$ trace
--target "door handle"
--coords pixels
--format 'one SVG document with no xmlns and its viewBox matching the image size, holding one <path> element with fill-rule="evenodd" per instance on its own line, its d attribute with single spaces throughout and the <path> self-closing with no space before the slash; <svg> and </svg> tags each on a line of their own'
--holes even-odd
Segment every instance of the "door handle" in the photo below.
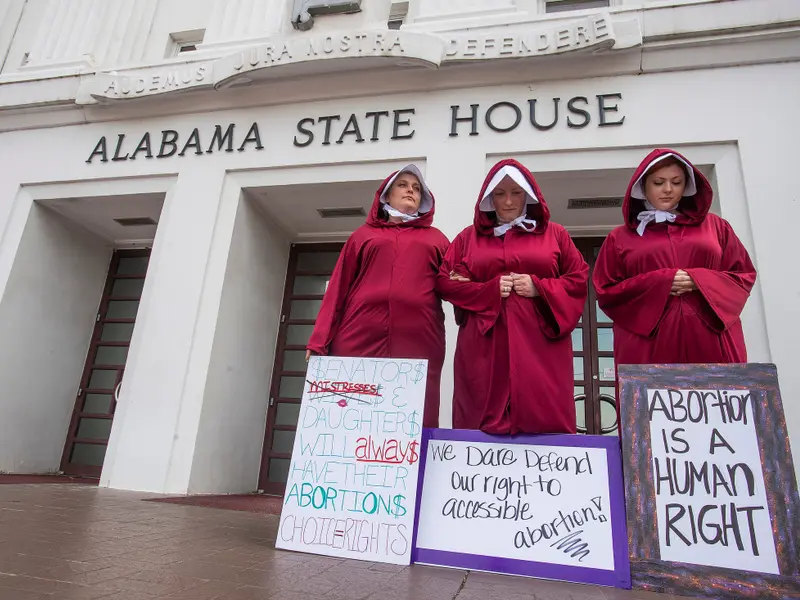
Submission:
<svg viewBox="0 0 800 600">
<path fill-rule="evenodd" d="M 117 385 L 114 391 L 114 398 L 115 402 L 119 402 L 119 392 L 121 388 L 122 382 L 121 380 Z"/>
</svg>

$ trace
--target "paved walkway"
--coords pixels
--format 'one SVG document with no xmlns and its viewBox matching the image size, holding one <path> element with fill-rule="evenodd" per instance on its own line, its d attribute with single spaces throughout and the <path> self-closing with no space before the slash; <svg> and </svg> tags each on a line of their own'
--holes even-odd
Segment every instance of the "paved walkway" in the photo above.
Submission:
<svg viewBox="0 0 800 600">
<path fill-rule="evenodd" d="M 274 547 L 278 517 L 251 513 L 141 501 L 146 495 L 73 484 L 0 485 L 0 600 L 167 600 L 258 600 L 274 598 L 284 600 L 330 599 L 365 600 L 523 600 L 677 600 L 671 596 L 591 587 L 465 571 L 414 566 L 410 568 L 278 551 Z"/>
</svg>

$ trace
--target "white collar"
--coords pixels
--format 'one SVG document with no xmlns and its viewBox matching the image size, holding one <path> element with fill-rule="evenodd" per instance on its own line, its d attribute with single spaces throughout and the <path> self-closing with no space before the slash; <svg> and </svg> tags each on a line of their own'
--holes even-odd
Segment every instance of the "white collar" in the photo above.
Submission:
<svg viewBox="0 0 800 600">
<path fill-rule="evenodd" d="M 674 223 L 677 217 L 677 213 L 674 208 L 669 211 L 665 211 L 657 209 L 649 202 L 645 201 L 645 210 L 638 213 L 637 218 L 640 222 L 637 228 L 637 232 L 639 236 L 643 236 L 646 228 L 651 222 L 660 223 L 667 222 Z"/>
<path fill-rule="evenodd" d="M 397 210 L 392 207 L 388 204 L 384 204 L 383 207 L 387 214 L 393 217 L 400 218 L 405 222 L 411 221 L 419 218 L 419 212 L 410 215 Z"/>
<path fill-rule="evenodd" d="M 536 227 L 536 221 L 531 219 L 526 218 L 526 214 L 524 214 L 509 222 L 494 227 L 494 237 L 501 237 L 508 231 L 514 227 L 518 226 L 528 233 L 530 233 L 534 231 Z M 526 226 L 530 224 L 530 228 Z"/>
</svg>

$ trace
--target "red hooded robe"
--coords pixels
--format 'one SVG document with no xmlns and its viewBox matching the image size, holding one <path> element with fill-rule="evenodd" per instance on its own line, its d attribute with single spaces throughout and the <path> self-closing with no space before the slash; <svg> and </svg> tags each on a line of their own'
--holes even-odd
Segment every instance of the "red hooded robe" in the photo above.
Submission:
<svg viewBox="0 0 800 600">
<path fill-rule="evenodd" d="M 573 396 L 574 379 L 571 334 L 583 312 L 587 291 L 588 266 L 563 227 L 549 221 L 549 211 L 537 184 L 529 170 L 515 160 L 499 161 L 488 173 L 475 206 L 474 224 L 461 232 L 451 244 L 439 273 L 438 287 L 444 299 L 454 304 L 460 327 L 454 365 L 455 383 L 453 406 L 453 427 L 460 429 L 476 429 L 495 434 L 538 433 L 576 433 L 576 413 Z M 526 216 L 538 223 L 532 233 L 515 226 L 501 237 L 494 236 L 495 212 L 481 212 L 480 204 L 494 175 L 505 165 L 517 167 L 530 185 L 539 203 L 527 205 Z M 500 295 L 500 277 L 512 273 L 530 275 L 539 295 L 533 298 L 522 297 L 513 292 L 504 300 Z M 451 270 L 470 278 L 470 282 L 452 281 L 449 276 Z"/>
<path fill-rule="evenodd" d="M 602 246 L 593 273 L 593 280 L 600 308 L 613 320 L 615 364 L 694 363 L 729 363 L 746 362 L 747 358 L 740 315 L 756 279 L 756 272 L 747 252 L 727 221 L 709 212 L 713 197 L 712 187 L 702 173 L 678 153 L 667 149 L 657 149 L 650 153 L 638 167 L 628 187 L 623 204 L 624 225 L 613 230 Z M 680 199 L 675 223 L 649 223 L 641 236 L 637 232 L 639 212 L 645 209 L 644 202 L 631 196 L 633 187 L 653 161 L 670 153 L 690 166 L 694 174 L 696 194 Z M 696 284 L 697 290 L 678 296 L 670 296 L 673 279 L 679 269 L 686 271 Z"/>
<path fill-rule="evenodd" d="M 333 272 L 307 348 L 316 354 L 353 357 L 420 358 L 428 359 L 427 381 L 423 427 L 438 427 L 441 371 L 445 353 L 445 333 L 443 308 L 435 289 L 437 272 L 449 245 L 448 239 L 432 225 L 435 206 L 435 200 L 423 181 L 419 181 L 431 200 L 431 209 L 410 222 L 396 223 L 387 220 L 380 197 L 399 171 L 386 178 L 375 195 L 373 205 L 365 223 L 352 234 L 346 242 Z"/>
</svg>

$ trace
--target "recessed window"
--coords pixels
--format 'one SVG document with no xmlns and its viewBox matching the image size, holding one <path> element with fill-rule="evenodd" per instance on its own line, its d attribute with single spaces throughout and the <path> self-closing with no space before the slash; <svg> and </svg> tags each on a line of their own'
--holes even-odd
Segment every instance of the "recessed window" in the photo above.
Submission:
<svg viewBox="0 0 800 600">
<path fill-rule="evenodd" d="M 190 52 L 196 51 L 199 44 L 204 40 L 205 29 L 171 33 L 168 42 L 165 57 L 168 58 L 175 57 Z"/>
<path fill-rule="evenodd" d="M 581 10 L 603 8 L 608 8 L 610 5 L 610 0 L 545 0 L 545 13 L 554 13 Z"/>
<path fill-rule="evenodd" d="M 402 2 L 393 2 L 391 6 L 388 22 L 388 29 L 398 30 L 402 27 L 409 9 L 409 2 L 406 1 Z"/>
</svg>

